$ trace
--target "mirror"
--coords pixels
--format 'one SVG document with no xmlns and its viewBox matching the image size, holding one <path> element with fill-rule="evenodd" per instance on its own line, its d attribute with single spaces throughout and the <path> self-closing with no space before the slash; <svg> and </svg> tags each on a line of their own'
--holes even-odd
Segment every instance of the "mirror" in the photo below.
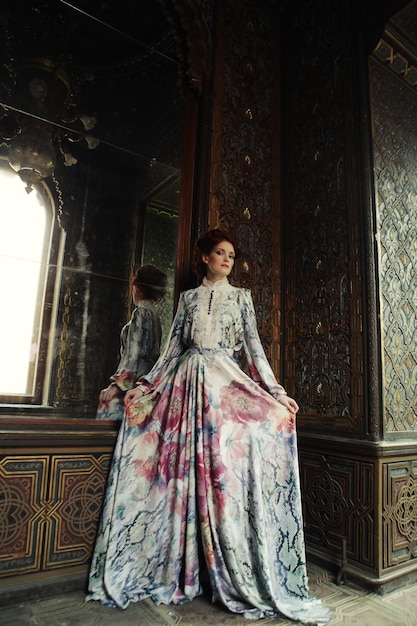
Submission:
<svg viewBox="0 0 417 626">
<path fill-rule="evenodd" d="M 19 393 L 1 395 L 2 404 L 41 405 L 74 417 L 94 417 L 98 394 L 116 368 L 119 356 L 119 332 L 130 316 L 132 306 L 129 280 L 136 266 L 150 261 L 168 273 L 169 289 L 162 311 L 164 338 L 172 321 L 185 106 L 185 41 L 178 14 L 169 0 L 131 0 L 123 2 L 92 3 L 87 0 L 41 0 L 35 3 L 24 0 L 5 4 L 0 10 L 0 35 L 4 44 L 0 82 L 0 165 L 19 174 L 26 194 L 37 188 L 55 216 L 50 235 L 50 254 L 40 273 L 44 276 L 42 320 L 34 331 L 30 358 L 36 371 L 33 386 Z M 25 303 L 23 295 L 11 305 L 22 311 Z"/>
</svg>

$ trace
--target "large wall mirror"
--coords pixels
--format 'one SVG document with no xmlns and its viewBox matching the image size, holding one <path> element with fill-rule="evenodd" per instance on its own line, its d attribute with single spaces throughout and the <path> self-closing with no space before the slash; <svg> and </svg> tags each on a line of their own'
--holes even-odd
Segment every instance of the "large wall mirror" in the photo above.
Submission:
<svg viewBox="0 0 417 626">
<path fill-rule="evenodd" d="M 14 361 L 3 353 L 0 371 L 8 372 L 10 382 L 19 375 L 19 383 L 4 383 L 0 391 L 0 414 L 31 407 L 31 414 L 94 417 L 98 393 L 107 383 L 119 360 L 119 332 L 131 315 L 130 279 L 135 268 L 143 262 L 152 262 L 168 273 L 168 294 L 161 308 L 164 338 L 172 320 L 174 305 L 187 90 L 187 43 L 178 12 L 170 0 L 139 0 L 94 2 L 87 0 L 21 0 L 4 4 L 0 10 L 1 64 L 0 89 L 0 202 L 2 239 L 0 257 L 3 286 L 8 276 L 7 312 L 1 312 L 0 325 L 9 337 L 25 335 L 20 347 L 12 340 L 8 351 L 23 351 Z M 22 245 L 23 235 L 30 243 Z M 27 312 L 29 298 L 32 308 Z"/>
</svg>

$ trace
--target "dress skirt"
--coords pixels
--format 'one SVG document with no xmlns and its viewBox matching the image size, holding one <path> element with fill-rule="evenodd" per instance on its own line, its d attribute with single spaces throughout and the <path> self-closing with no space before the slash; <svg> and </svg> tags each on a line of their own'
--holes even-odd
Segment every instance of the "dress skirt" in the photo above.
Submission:
<svg viewBox="0 0 417 626">
<path fill-rule="evenodd" d="M 88 598 L 124 608 L 130 603 L 150 598 L 156 603 L 186 603 L 202 593 L 200 580 L 202 567 L 208 571 L 213 601 L 219 601 L 231 611 L 254 619 L 282 615 L 304 623 L 327 624 L 330 614 L 317 599 L 308 595 L 295 423 L 295 417 L 266 391 L 243 372 L 228 351 L 190 348 L 168 370 L 151 394 L 145 395 L 127 409 L 121 425 L 112 463 L 90 574 Z"/>
</svg>

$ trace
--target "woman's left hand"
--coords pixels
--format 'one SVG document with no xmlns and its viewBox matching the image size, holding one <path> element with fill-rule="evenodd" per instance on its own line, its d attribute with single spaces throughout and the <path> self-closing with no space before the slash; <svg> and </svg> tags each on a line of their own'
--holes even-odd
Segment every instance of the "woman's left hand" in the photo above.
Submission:
<svg viewBox="0 0 417 626">
<path fill-rule="evenodd" d="M 133 389 L 128 391 L 125 395 L 125 397 L 124 402 L 125 406 L 129 406 L 132 402 L 134 402 L 144 395 L 143 391 L 140 388 L 136 387 Z"/>
<path fill-rule="evenodd" d="M 285 395 L 283 395 L 278 398 L 278 401 L 288 409 L 291 413 L 295 414 L 299 411 L 299 407 L 295 400 Z"/>
</svg>

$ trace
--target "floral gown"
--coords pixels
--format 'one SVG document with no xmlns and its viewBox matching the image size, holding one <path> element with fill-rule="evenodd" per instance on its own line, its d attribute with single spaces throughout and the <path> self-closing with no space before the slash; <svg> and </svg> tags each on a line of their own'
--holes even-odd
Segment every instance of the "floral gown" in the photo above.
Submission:
<svg viewBox="0 0 417 626">
<path fill-rule="evenodd" d="M 220 601 L 231 611 L 253 619 L 281 614 L 304 623 L 327 624 L 330 612 L 308 593 L 305 559 L 295 424 L 295 418 L 275 399 L 285 392 L 275 379 L 260 342 L 252 299 L 249 290 L 233 287 L 225 278 L 213 285 L 205 279 L 199 287 L 182 293 L 178 308 L 164 352 L 150 372 L 138 383 L 146 394 L 127 409 L 117 440 L 90 572 L 88 599 L 125 608 L 131 602 L 151 598 L 157 603 L 184 603 L 201 594 L 200 575 L 203 562 L 209 576 L 213 601 Z M 250 377 L 239 368 L 234 356 L 242 347 L 246 353 Z"/>
<path fill-rule="evenodd" d="M 124 413 L 124 398 L 126 391 L 132 389 L 139 378 L 150 371 L 160 355 L 161 331 L 161 324 L 159 315 L 155 307 L 150 301 L 142 300 L 133 311 L 130 321 L 123 327 L 120 336 L 120 359 L 117 370 L 109 379 L 118 385 L 119 394 L 109 402 L 100 402 L 96 414 L 96 419 L 122 420 Z"/>
</svg>

